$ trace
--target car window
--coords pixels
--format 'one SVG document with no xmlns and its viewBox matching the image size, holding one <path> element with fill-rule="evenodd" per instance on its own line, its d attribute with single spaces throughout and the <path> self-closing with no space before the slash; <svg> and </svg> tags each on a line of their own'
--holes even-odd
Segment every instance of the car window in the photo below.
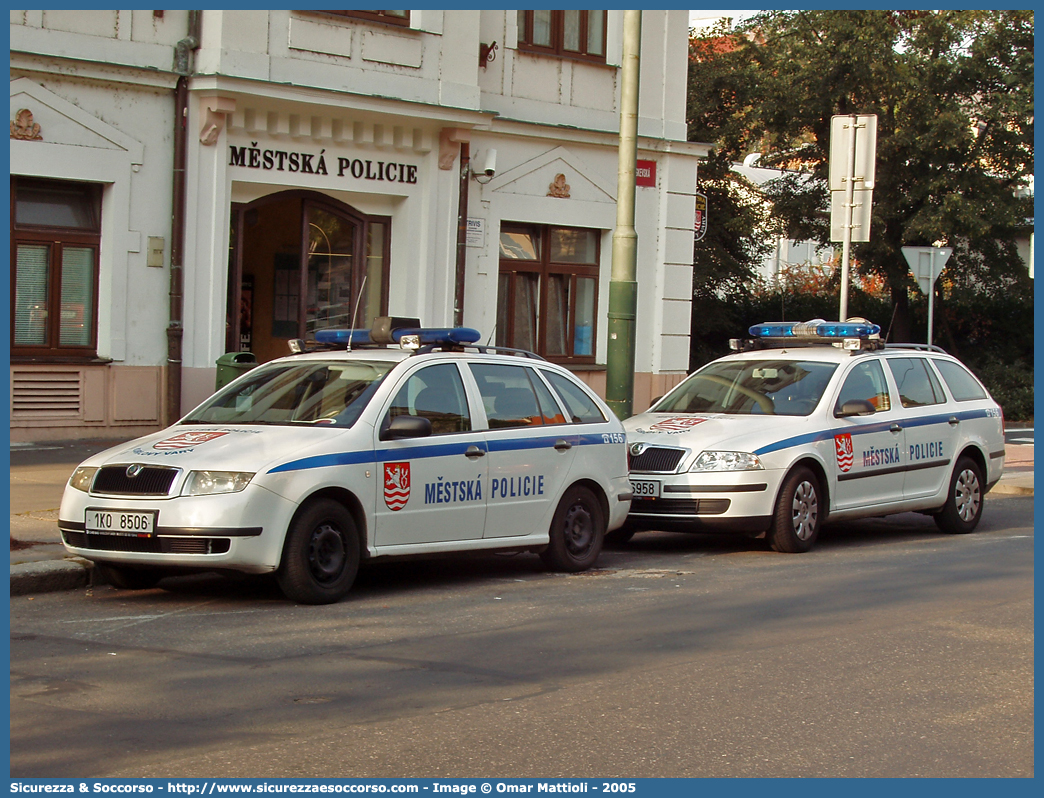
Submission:
<svg viewBox="0 0 1044 798">
<path fill-rule="evenodd" d="M 652 412 L 715 413 L 739 415 L 770 415 L 804 416 L 811 413 L 818 405 L 837 365 L 833 363 L 776 359 L 760 360 L 729 360 L 712 362 L 689 377 L 651 408 Z"/>
<path fill-rule="evenodd" d="M 932 358 L 932 361 L 941 374 L 956 401 L 965 401 L 985 399 L 987 394 L 978 381 L 969 371 L 959 364 L 951 361 L 936 359 Z"/>
<path fill-rule="evenodd" d="M 945 401 L 945 397 L 936 377 L 928 368 L 924 358 L 913 357 L 909 358 L 888 358 L 887 361 L 897 385 L 901 404 L 907 408 L 938 404 Z"/>
<path fill-rule="evenodd" d="M 395 366 L 394 362 L 330 361 L 303 360 L 295 363 L 281 363 L 257 368 L 247 374 L 242 382 L 238 382 L 219 392 L 185 418 L 185 423 L 264 424 L 320 424 L 349 428 L 356 421 L 383 378 Z"/>
<path fill-rule="evenodd" d="M 431 422 L 433 435 L 471 431 L 472 426 L 462 379 L 456 366 L 450 362 L 422 368 L 410 376 L 399 390 L 392 402 L 385 420 L 385 425 L 397 416 L 407 414 L 426 418 Z"/>
<path fill-rule="evenodd" d="M 470 368 L 478 384 L 490 430 L 552 423 L 557 412 L 546 418 L 528 369 L 518 366 L 482 363 L 471 363 Z"/>
<path fill-rule="evenodd" d="M 552 386 L 566 408 L 573 423 L 601 423 L 607 420 L 604 414 L 595 401 L 583 388 L 572 381 L 567 377 L 551 371 L 541 370 L 542 374 Z"/>
<path fill-rule="evenodd" d="M 889 410 L 891 405 L 888 389 L 880 362 L 875 360 L 858 363 L 846 377 L 835 405 L 835 415 L 840 413 L 842 407 L 847 401 L 858 400 L 868 401 L 877 412 Z"/>
</svg>

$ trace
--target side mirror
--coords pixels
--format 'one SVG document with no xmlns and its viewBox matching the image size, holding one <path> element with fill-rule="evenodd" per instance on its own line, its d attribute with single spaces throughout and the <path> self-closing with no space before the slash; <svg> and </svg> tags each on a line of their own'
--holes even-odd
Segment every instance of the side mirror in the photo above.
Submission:
<svg viewBox="0 0 1044 798">
<path fill-rule="evenodd" d="M 845 417 L 861 415 L 869 415 L 876 412 L 874 406 L 867 400 L 852 399 L 845 402 L 841 407 L 840 412 L 834 414 L 838 417 Z"/>
<path fill-rule="evenodd" d="M 383 426 L 379 438 L 383 440 L 396 440 L 412 438 L 429 437 L 432 433 L 432 427 L 429 419 L 412 415 L 400 415 L 392 419 L 389 425 Z"/>
</svg>

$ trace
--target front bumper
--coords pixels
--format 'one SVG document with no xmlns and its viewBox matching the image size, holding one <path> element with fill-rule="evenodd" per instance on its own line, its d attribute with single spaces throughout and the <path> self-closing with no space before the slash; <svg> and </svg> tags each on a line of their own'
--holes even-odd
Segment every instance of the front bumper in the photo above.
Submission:
<svg viewBox="0 0 1044 798">
<path fill-rule="evenodd" d="M 284 535 L 296 508 L 294 504 L 264 488 L 252 485 L 240 493 L 158 499 L 91 495 L 71 488 L 66 489 L 59 512 L 58 524 L 64 545 L 70 553 L 89 560 L 133 565 L 211 569 L 229 569 L 252 573 L 272 572 L 279 565 Z M 87 533 L 84 527 L 87 507 L 116 511 L 157 512 L 156 526 L 153 535 Z"/>
<path fill-rule="evenodd" d="M 656 498 L 634 498 L 627 522 L 633 529 L 702 532 L 728 532 L 760 534 L 770 527 L 776 495 L 784 472 L 773 470 L 741 472 L 663 474 L 632 472 L 631 479 L 637 481 L 655 481 L 660 483 L 660 496 Z"/>
</svg>

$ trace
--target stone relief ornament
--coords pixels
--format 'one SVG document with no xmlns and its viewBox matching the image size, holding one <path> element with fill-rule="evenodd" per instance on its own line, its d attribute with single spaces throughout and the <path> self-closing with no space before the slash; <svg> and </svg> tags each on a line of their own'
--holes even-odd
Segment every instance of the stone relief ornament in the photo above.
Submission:
<svg viewBox="0 0 1044 798">
<path fill-rule="evenodd" d="M 554 181 L 549 185 L 547 196 L 551 197 L 566 198 L 570 198 L 570 186 L 566 182 L 565 174 L 558 173 L 555 177 Z"/>
<path fill-rule="evenodd" d="M 27 109 L 20 109 L 17 113 L 14 121 L 10 122 L 10 137 L 13 139 L 31 141 L 42 140 L 41 126 L 33 121 L 33 115 L 31 111 Z"/>
</svg>

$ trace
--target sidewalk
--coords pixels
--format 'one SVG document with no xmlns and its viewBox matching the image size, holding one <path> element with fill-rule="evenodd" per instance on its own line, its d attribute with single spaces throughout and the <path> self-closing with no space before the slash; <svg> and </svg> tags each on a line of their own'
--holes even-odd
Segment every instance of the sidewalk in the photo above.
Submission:
<svg viewBox="0 0 1044 798">
<path fill-rule="evenodd" d="M 90 455 L 114 445 L 120 441 L 66 441 L 40 444 L 11 444 L 11 490 L 10 494 L 11 532 L 11 596 L 83 587 L 94 577 L 92 565 L 85 560 L 69 555 L 63 547 L 57 527 L 58 509 L 65 485 L 74 468 Z M 1032 444 L 1007 444 L 1005 474 L 990 495 L 1015 495 L 1032 496 L 1034 491 L 1034 448 Z"/>
</svg>

